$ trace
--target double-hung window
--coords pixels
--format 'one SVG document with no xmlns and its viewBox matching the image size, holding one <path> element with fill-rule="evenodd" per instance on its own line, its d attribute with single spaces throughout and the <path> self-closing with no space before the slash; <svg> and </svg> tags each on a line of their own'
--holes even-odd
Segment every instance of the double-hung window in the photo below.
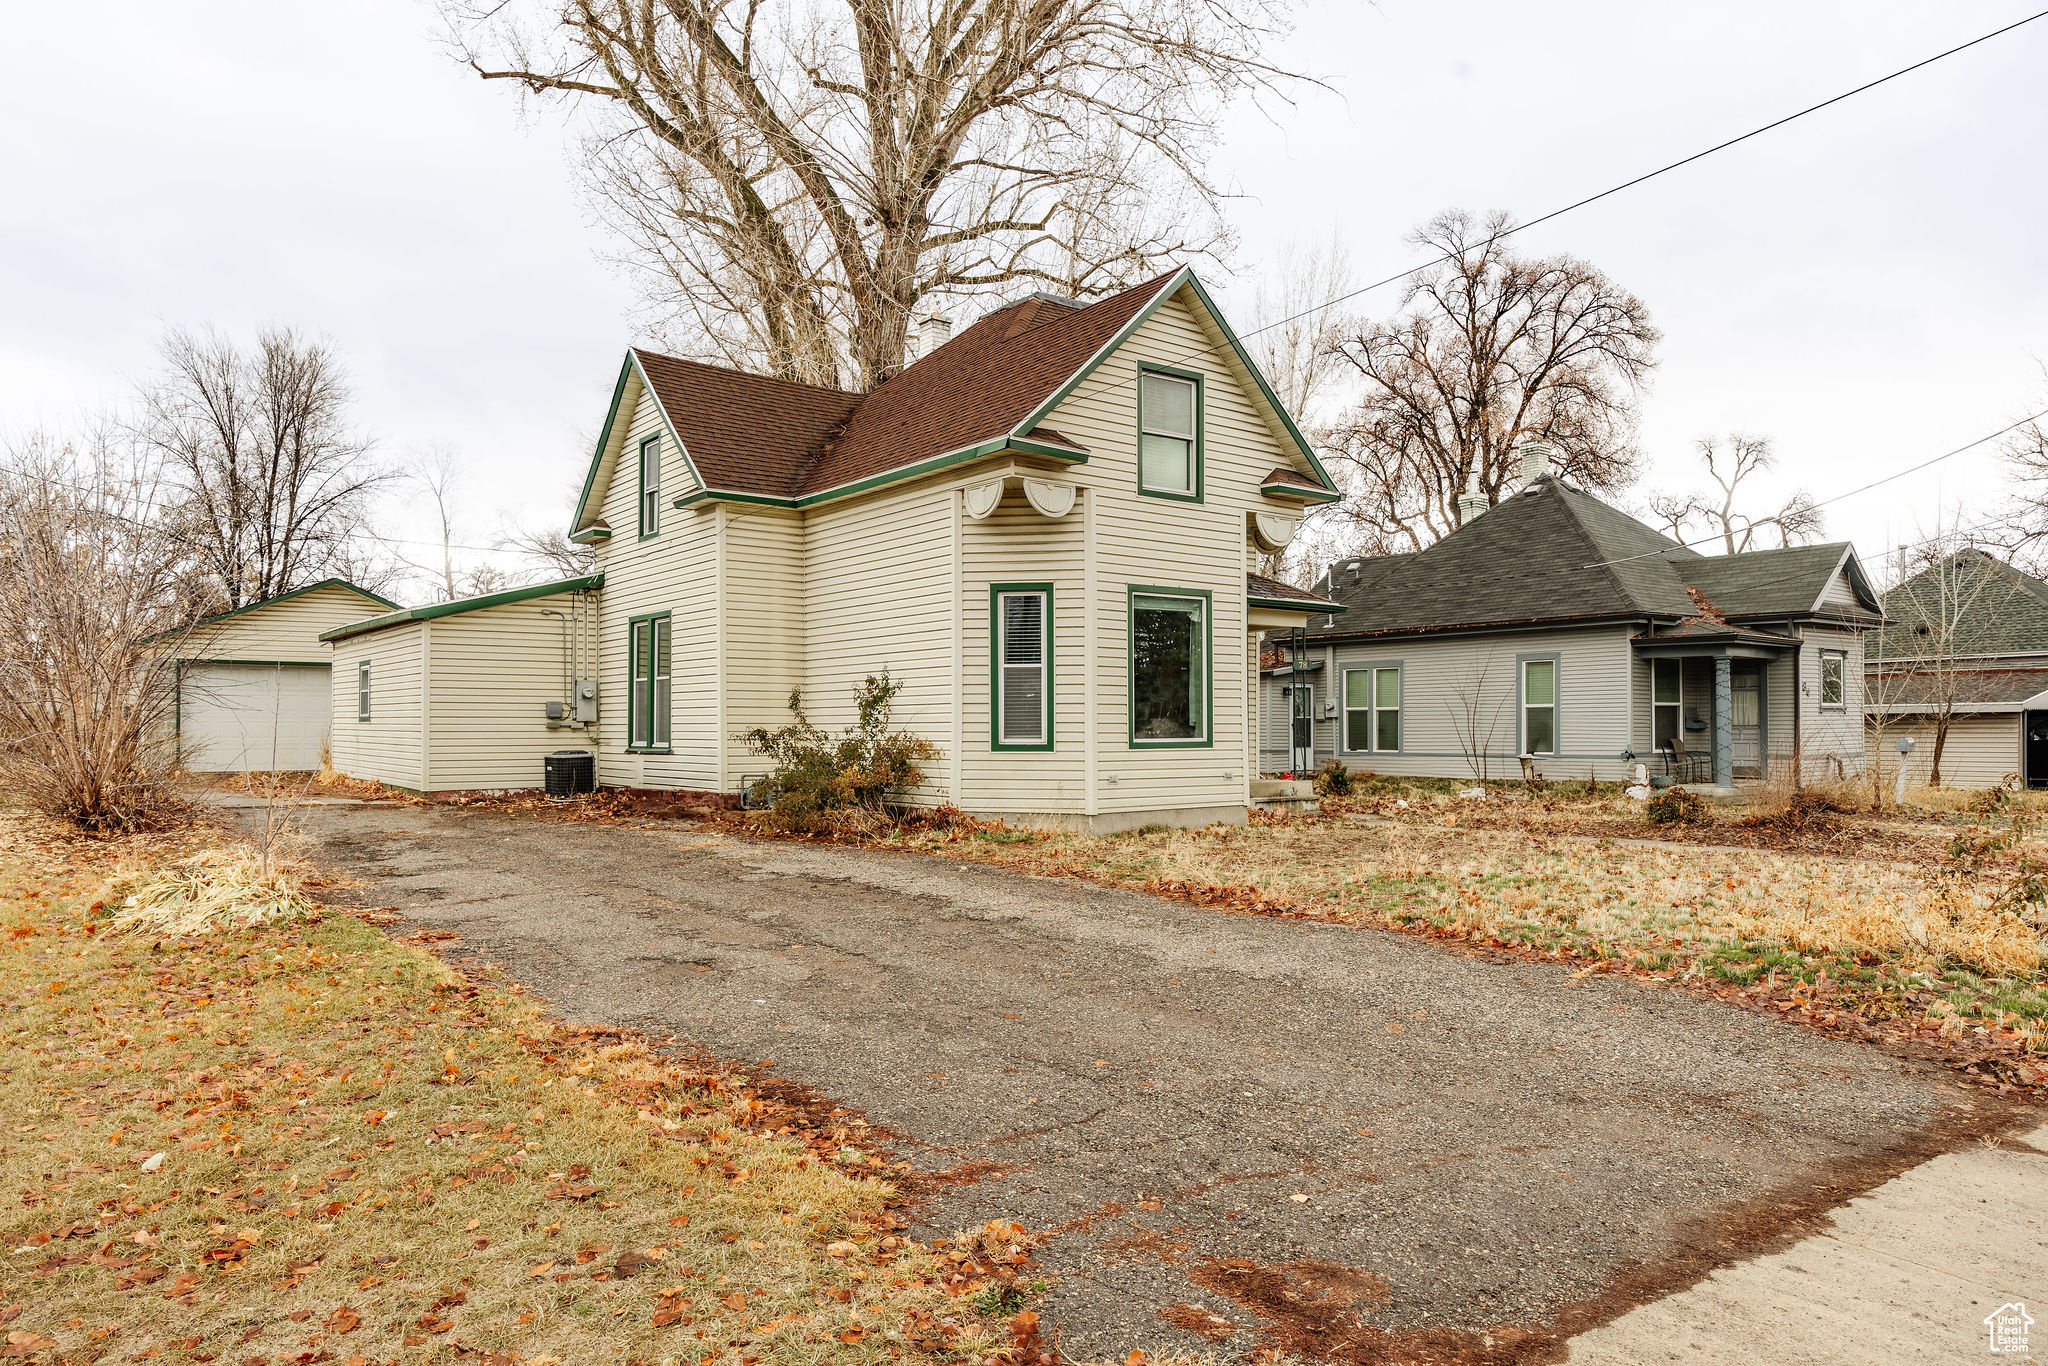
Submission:
<svg viewBox="0 0 2048 1366">
<path fill-rule="evenodd" d="M 1200 378 L 1147 369 L 1140 372 L 1139 399 L 1139 485 L 1142 493 L 1199 500 L 1202 490 L 1200 422 L 1201 416 Z"/>
<path fill-rule="evenodd" d="M 1822 651 L 1821 656 L 1821 689 L 1820 706 L 1830 709 L 1846 709 L 1846 653 L 1839 651 Z"/>
<path fill-rule="evenodd" d="M 1677 659 L 1654 659 L 1652 665 L 1653 750 L 1665 751 L 1679 738 L 1682 726 L 1682 662 Z"/>
<path fill-rule="evenodd" d="M 1553 659 L 1526 659 L 1521 662 L 1522 699 L 1521 697 L 1523 753 L 1534 756 L 1554 755 L 1558 753 L 1557 695 L 1557 661 Z"/>
<path fill-rule="evenodd" d="M 357 689 L 358 721 L 363 722 L 371 721 L 371 665 L 369 661 L 361 661 L 358 666 Z"/>
<path fill-rule="evenodd" d="M 629 749 L 666 750 L 670 744 L 671 619 L 667 614 L 638 619 L 631 623 Z"/>
<path fill-rule="evenodd" d="M 1401 746 L 1401 671 L 1397 665 L 1359 667 L 1346 670 L 1344 676 L 1344 749 L 1354 752 L 1398 752 Z"/>
<path fill-rule="evenodd" d="M 1131 743 L 1138 747 L 1201 746 L 1210 744 L 1209 717 L 1210 659 L 1209 594 L 1163 589 L 1130 589 Z"/>
<path fill-rule="evenodd" d="M 659 530 L 661 485 L 661 452 L 659 436 L 650 436 L 642 441 L 639 448 L 639 536 L 646 537 L 657 535 Z"/>
<path fill-rule="evenodd" d="M 1051 584 L 997 585 L 991 588 L 993 723 L 992 745 L 1001 749 L 1049 749 L 1053 747 L 1052 724 L 1053 665 Z"/>
</svg>

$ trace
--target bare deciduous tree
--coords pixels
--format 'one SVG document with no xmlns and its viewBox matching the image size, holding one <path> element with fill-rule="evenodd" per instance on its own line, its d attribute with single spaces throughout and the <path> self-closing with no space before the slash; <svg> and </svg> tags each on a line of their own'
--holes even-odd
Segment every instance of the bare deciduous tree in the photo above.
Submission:
<svg viewBox="0 0 2048 1366">
<path fill-rule="evenodd" d="M 438 535 L 440 555 L 439 577 L 444 602 L 459 597 L 454 555 L 455 502 L 461 481 L 457 459 L 453 449 L 444 445 L 432 447 L 410 457 L 403 477 L 430 502 Z"/>
<path fill-rule="evenodd" d="M 657 301 L 694 327 L 698 352 L 811 383 L 867 390 L 903 367 L 912 316 L 936 300 L 960 300 L 1027 279 L 1075 295 L 1103 292 L 1226 242 L 1215 189 L 1202 174 L 1221 103 L 1237 94 L 1275 92 L 1292 79 L 1259 56 L 1281 27 L 1288 0 L 985 0 L 981 2 L 841 0 L 441 0 L 457 48 L 484 78 L 518 81 L 531 95 L 568 97 L 597 115 L 587 164 L 598 195 L 626 229 L 633 256 L 658 280 Z"/>
<path fill-rule="evenodd" d="M 178 650 L 160 639 L 191 618 L 191 604 L 179 598 L 181 556 L 176 543 L 151 529 L 158 489 L 149 470 L 137 466 L 107 431 L 99 429 L 68 443 L 42 433 L 10 446 L 0 478 L 0 772 L 10 790 L 47 812 L 92 830 L 127 830 L 153 825 L 181 808 L 169 782 L 177 759 L 172 721 Z"/>
<path fill-rule="evenodd" d="M 1362 381 L 1364 393 L 1334 432 L 1334 453 L 1350 473 L 1348 511 L 1369 530 L 1417 549 L 1458 526 L 1457 497 L 1471 482 L 1494 503 L 1514 488 L 1514 449 L 1525 440 L 1545 438 L 1555 449 L 1553 472 L 1593 491 L 1622 488 L 1636 478 L 1635 397 L 1649 376 L 1660 335 L 1642 302 L 1589 264 L 1566 255 L 1530 259 L 1513 253 L 1500 235 L 1513 225 L 1508 215 L 1449 211 L 1419 229 L 1410 239 L 1441 260 L 1419 273 L 1401 303 L 1406 312 L 1390 321 L 1347 326 L 1330 344 Z"/>
<path fill-rule="evenodd" d="M 1980 657 L 2005 651 L 2001 621 L 2025 589 L 2010 568 L 1975 545 L 1957 518 L 1911 546 L 1895 568 L 1899 581 L 1882 596 L 1887 625 L 1871 634 L 1867 707 L 1872 716 L 1884 716 L 1878 732 L 1916 715 L 1931 728 L 1929 787 L 1940 788 L 1942 758 L 1957 712 L 1965 703 L 1971 675 Z"/>
<path fill-rule="evenodd" d="M 227 607 L 240 607 L 329 576 L 358 552 L 350 543 L 363 527 L 371 494 L 388 476 L 369 462 L 370 443 L 348 424 L 349 387 L 338 358 L 329 347 L 286 328 L 268 328 L 247 352 L 221 333 L 172 330 L 160 346 L 165 372 L 143 391 L 140 433 L 162 465 L 168 504 L 164 530 L 183 540 Z"/>
<path fill-rule="evenodd" d="M 499 550 L 515 555 L 543 581 L 563 580 L 593 574 L 597 569 L 597 557 L 593 548 L 572 541 L 557 527 L 536 528 L 521 524 L 510 524 L 494 543 Z"/>
<path fill-rule="evenodd" d="M 2012 492 L 2003 513 L 2003 525 L 1986 533 L 1987 544 L 1991 542 L 2033 569 L 2048 568 L 2048 484 L 2048 426 L 2037 416 L 2007 434 L 2000 446 Z M 2048 407 L 2048 382 L 2036 394 L 2034 408 Z M 2044 380 L 2048 380 L 2048 363 L 2043 363 Z"/>
<path fill-rule="evenodd" d="M 1689 543 L 1697 529 L 1721 538 L 1728 555 L 1751 550 L 1760 532 L 1773 532 L 1779 549 L 1812 540 L 1823 531 L 1823 519 L 1809 492 L 1797 490 L 1773 512 L 1758 516 L 1738 507 L 1744 485 L 1774 468 L 1777 462 L 1768 438 L 1733 432 L 1725 438 L 1704 437 L 1695 446 L 1716 491 L 1652 495 L 1648 506 L 1676 540 Z"/>
<path fill-rule="evenodd" d="M 1250 328 L 1244 339 L 1262 373 L 1310 443 L 1321 449 L 1329 442 L 1331 400 L 1344 366 L 1329 342 L 1331 324 L 1330 304 L 1350 291 L 1355 279 L 1343 238 L 1333 233 L 1327 244 L 1307 246 L 1291 241 L 1281 248 L 1271 270 L 1263 273 L 1253 297 Z M 1329 504 L 1309 508 L 1293 541 L 1282 552 L 1260 554 L 1255 572 L 1308 588 L 1354 538 L 1341 535 L 1343 524 Z"/>
</svg>

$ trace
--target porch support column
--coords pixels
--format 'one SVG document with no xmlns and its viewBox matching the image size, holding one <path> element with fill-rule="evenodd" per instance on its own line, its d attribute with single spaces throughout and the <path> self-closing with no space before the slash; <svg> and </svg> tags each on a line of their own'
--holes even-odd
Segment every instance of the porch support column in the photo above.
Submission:
<svg viewBox="0 0 2048 1366">
<path fill-rule="evenodd" d="M 1712 743 L 1713 761 L 1713 778 L 1716 786 L 1725 788 L 1733 785 L 1732 738 L 1732 671 L 1730 657 L 1722 655 L 1714 659 L 1714 719 Z"/>
</svg>

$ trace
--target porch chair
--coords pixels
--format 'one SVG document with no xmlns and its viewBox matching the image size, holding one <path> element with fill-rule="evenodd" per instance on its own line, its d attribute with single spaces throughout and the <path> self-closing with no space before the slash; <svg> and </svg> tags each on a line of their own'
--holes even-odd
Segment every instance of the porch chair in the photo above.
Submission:
<svg viewBox="0 0 2048 1366">
<path fill-rule="evenodd" d="M 1710 781 L 1711 777 L 1710 761 L 1707 756 L 1689 754 L 1680 736 L 1674 735 L 1664 743 L 1666 771 L 1667 776 L 1678 782 Z"/>
</svg>

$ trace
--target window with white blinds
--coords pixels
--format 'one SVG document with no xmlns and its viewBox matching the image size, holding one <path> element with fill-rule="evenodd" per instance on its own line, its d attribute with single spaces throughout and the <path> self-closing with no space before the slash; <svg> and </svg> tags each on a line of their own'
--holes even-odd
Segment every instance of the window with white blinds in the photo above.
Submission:
<svg viewBox="0 0 2048 1366">
<path fill-rule="evenodd" d="M 639 534 L 643 537 L 655 536 L 659 530 L 661 490 L 661 451 L 659 437 L 648 437 L 641 442 L 639 469 L 640 477 Z"/>
<path fill-rule="evenodd" d="M 993 745 L 999 748 L 1051 748 L 1052 744 L 1052 590 L 1050 585 L 997 585 L 992 588 Z"/>
<path fill-rule="evenodd" d="M 1141 373 L 1139 395 L 1139 491 L 1162 496 L 1196 499 L 1201 495 L 1200 388 L 1197 377 L 1146 370 Z"/>
</svg>

